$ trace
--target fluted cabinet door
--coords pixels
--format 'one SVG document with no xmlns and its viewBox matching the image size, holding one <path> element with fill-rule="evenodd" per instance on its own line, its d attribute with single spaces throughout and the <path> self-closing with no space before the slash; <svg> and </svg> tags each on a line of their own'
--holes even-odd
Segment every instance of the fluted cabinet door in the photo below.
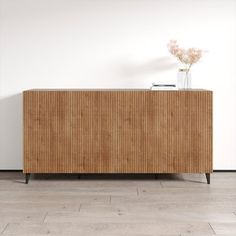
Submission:
<svg viewBox="0 0 236 236">
<path fill-rule="evenodd" d="M 28 90 L 23 93 L 24 103 L 24 173 L 176 173 L 180 172 L 199 173 L 212 173 L 212 92 L 203 90 L 167 91 L 133 90 Z"/>
</svg>

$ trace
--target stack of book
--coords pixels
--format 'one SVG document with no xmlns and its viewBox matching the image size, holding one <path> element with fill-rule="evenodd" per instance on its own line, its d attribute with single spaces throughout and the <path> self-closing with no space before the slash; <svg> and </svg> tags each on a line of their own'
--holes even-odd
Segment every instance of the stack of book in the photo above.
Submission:
<svg viewBox="0 0 236 236">
<path fill-rule="evenodd" d="M 175 84 L 163 84 L 155 83 L 156 82 L 152 83 L 151 91 L 152 90 L 176 90 L 177 88 Z"/>
</svg>

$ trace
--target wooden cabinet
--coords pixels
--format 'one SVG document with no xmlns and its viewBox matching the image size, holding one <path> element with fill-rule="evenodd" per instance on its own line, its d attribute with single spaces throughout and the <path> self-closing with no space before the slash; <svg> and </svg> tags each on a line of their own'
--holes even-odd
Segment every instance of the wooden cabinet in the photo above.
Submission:
<svg viewBox="0 0 236 236">
<path fill-rule="evenodd" d="M 23 92 L 24 106 L 24 173 L 149 173 L 208 173 L 212 173 L 212 92 L 203 90 L 156 91 L 138 90 L 29 90 Z"/>
</svg>

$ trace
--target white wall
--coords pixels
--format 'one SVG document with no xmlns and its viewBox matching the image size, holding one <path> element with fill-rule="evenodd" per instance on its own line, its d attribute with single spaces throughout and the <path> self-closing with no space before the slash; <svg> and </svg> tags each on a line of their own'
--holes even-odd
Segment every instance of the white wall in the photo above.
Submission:
<svg viewBox="0 0 236 236">
<path fill-rule="evenodd" d="M 236 0 L 230 0 L 96 0 L 0 0 L 0 169 L 22 169 L 22 102 L 21 92 L 26 89 L 37 88 L 46 88 L 117 87 L 148 88 L 153 81 L 166 81 L 175 82 L 178 66 L 167 50 L 166 45 L 169 39 L 177 39 L 186 46 L 194 46 L 202 48 L 208 51 L 199 64 L 195 65 L 192 71 L 193 87 L 214 90 L 214 169 L 236 169 L 236 22 Z"/>
</svg>

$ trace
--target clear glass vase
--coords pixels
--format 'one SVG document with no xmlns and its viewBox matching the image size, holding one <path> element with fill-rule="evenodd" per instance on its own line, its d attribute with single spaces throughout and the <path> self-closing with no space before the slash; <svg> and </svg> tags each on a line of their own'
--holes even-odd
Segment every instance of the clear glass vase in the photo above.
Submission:
<svg viewBox="0 0 236 236">
<path fill-rule="evenodd" d="M 178 89 L 191 89 L 191 74 L 189 70 L 187 69 L 179 69 L 177 79 L 177 85 Z"/>
</svg>

